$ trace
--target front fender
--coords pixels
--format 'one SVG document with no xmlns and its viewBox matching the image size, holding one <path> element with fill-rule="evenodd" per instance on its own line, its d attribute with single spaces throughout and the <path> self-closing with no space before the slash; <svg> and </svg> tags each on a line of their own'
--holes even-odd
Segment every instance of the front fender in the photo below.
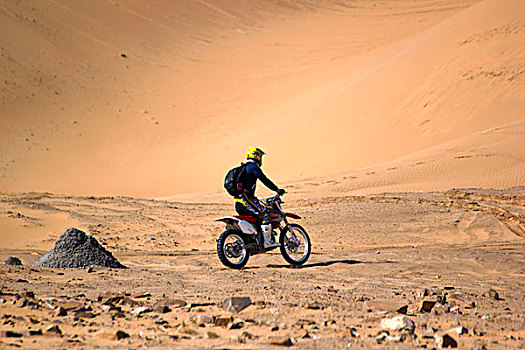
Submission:
<svg viewBox="0 0 525 350">
<path fill-rule="evenodd" d="M 295 219 L 300 219 L 302 218 L 298 215 L 293 213 L 285 213 L 285 216 Z"/>
</svg>

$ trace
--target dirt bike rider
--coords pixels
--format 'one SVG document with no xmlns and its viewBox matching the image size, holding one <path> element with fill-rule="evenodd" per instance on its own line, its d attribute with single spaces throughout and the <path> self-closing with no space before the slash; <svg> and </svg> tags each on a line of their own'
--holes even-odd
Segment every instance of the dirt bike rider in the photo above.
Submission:
<svg viewBox="0 0 525 350">
<path fill-rule="evenodd" d="M 247 161 L 245 165 L 245 172 L 239 182 L 241 182 L 243 191 L 240 195 L 234 198 L 235 204 L 235 208 L 239 215 L 246 215 L 260 217 L 261 223 L 261 228 L 264 239 L 264 248 L 267 248 L 279 246 L 280 244 L 274 241 L 272 235 L 272 230 L 269 217 L 265 207 L 258 198 L 255 197 L 255 192 L 257 179 L 259 179 L 265 186 L 281 195 L 287 191 L 280 189 L 269 179 L 265 176 L 261 169 L 262 163 L 262 156 L 266 153 L 259 148 L 252 146 L 248 149 L 246 157 Z"/>
</svg>

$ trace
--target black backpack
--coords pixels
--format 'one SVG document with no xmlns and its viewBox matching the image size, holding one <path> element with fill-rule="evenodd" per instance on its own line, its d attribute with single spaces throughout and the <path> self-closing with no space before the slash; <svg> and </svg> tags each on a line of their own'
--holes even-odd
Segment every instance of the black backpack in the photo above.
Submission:
<svg viewBox="0 0 525 350">
<path fill-rule="evenodd" d="M 241 163 L 241 165 L 230 170 L 225 177 L 224 186 L 228 193 L 232 196 L 236 197 L 240 195 L 243 191 L 241 180 L 242 176 L 245 172 L 245 167 L 246 169 L 245 163 Z"/>
</svg>

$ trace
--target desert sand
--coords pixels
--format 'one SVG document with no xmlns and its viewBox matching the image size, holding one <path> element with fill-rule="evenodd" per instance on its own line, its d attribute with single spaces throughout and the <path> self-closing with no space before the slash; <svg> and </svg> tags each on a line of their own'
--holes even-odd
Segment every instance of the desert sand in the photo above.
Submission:
<svg viewBox="0 0 525 350">
<path fill-rule="evenodd" d="M 519 0 L 345 1 L 341 0 L 49 1 L 1 1 L 0 7 L 0 261 L 12 256 L 20 258 L 23 266 L 0 265 L 0 348 L 279 348 L 285 346 L 309 349 L 375 348 L 435 348 L 446 333 L 463 349 L 525 348 L 525 240 L 525 2 Z M 214 248 L 223 227 L 212 219 L 233 213 L 231 199 L 221 187 L 226 171 L 240 162 L 250 144 L 265 149 L 264 171 L 287 192 L 285 208 L 300 215 L 314 245 L 310 260 L 300 268 L 290 268 L 277 251 L 252 257 L 244 270 L 236 271 L 221 266 Z M 55 245 L 60 234 L 74 226 L 95 238 L 129 269 L 61 269 L 30 266 Z M 384 331 L 384 321 L 399 315 L 414 323 L 413 331 Z M 223 309 L 222 302 L 228 297 L 250 297 L 252 305 L 237 313 Z M 261 197 L 272 194 L 259 187 Z"/>
</svg>

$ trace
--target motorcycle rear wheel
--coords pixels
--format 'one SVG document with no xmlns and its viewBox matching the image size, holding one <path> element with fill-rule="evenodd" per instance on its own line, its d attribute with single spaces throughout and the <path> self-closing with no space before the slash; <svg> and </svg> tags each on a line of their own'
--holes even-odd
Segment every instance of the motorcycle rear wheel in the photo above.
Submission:
<svg viewBox="0 0 525 350">
<path fill-rule="evenodd" d="M 246 242 L 244 234 L 236 230 L 227 230 L 221 234 L 217 242 L 217 252 L 219 259 L 223 265 L 233 269 L 241 269 L 247 264 L 249 257 L 249 251 L 245 248 Z"/>
<path fill-rule="evenodd" d="M 288 227 L 285 227 L 281 232 L 279 241 L 281 253 L 284 259 L 289 263 L 293 265 L 303 265 L 308 259 L 311 252 L 311 242 L 308 234 L 304 228 L 297 224 L 291 224 L 294 233 L 297 238 L 299 245 L 295 242 Z"/>
</svg>

